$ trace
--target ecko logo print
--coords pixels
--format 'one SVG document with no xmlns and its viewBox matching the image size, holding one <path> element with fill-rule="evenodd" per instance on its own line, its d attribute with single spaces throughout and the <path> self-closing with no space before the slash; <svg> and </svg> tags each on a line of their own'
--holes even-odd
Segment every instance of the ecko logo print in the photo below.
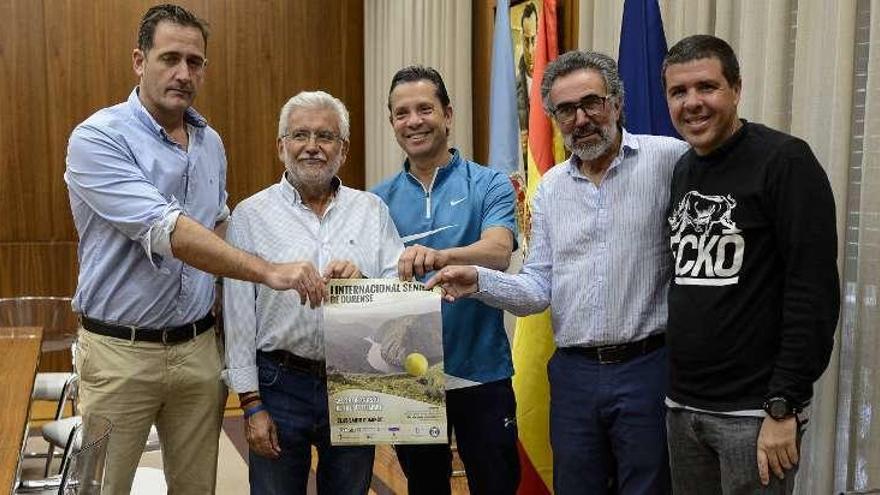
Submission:
<svg viewBox="0 0 880 495">
<path fill-rule="evenodd" d="M 740 230 L 732 218 L 737 202 L 729 195 L 705 195 L 693 190 L 684 195 L 668 220 L 672 231 L 670 243 L 675 259 L 675 282 L 680 285 L 696 285 L 719 286 L 733 285 L 738 283 L 738 275 L 742 265 L 745 243 Z"/>
</svg>

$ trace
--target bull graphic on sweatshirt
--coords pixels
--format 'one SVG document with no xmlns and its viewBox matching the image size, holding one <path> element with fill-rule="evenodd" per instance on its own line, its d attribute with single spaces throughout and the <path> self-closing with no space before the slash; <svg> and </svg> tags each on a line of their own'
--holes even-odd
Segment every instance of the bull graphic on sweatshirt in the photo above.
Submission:
<svg viewBox="0 0 880 495">
<path fill-rule="evenodd" d="M 745 249 L 745 242 L 740 230 L 732 218 L 737 204 L 734 198 L 729 195 L 705 195 L 693 190 L 686 193 L 681 199 L 668 220 L 671 228 L 670 244 L 675 260 L 675 283 L 681 285 L 725 286 L 737 284 Z"/>
</svg>

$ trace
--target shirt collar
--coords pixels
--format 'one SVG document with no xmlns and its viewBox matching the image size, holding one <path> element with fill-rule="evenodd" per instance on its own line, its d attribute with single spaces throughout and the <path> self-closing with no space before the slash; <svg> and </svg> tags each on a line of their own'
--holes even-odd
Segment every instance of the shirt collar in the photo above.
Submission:
<svg viewBox="0 0 880 495">
<path fill-rule="evenodd" d="M 302 204 L 302 197 L 298 191 L 286 178 L 287 173 L 285 170 L 282 175 L 280 182 L 281 193 L 285 200 L 294 205 L 298 205 Z M 331 182 L 331 189 L 334 196 L 333 202 L 340 192 L 342 184 L 341 180 L 338 176 L 334 176 Z"/>
<path fill-rule="evenodd" d="M 166 137 L 167 135 L 164 129 L 154 118 L 144 106 L 139 97 L 139 87 L 136 86 L 131 92 L 127 101 L 137 119 L 160 136 Z M 207 123 L 206 119 L 190 106 L 185 112 L 184 117 L 186 123 L 200 129 L 206 127 Z"/>
<path fill-rule="evenodd" d="M 451 155 L 450 160 L 445 164 L 439 167 L 436 171 L 434 182 L 435 184 L 450 174 L 462 160 L 460 153 L 456 148 L 449 148 L 448 150 Z M 410 174 L 411 165 L 408 157 L 403 164 L 403 169 L 405 173 Z"/>
<path fill-rule="evenodd" d="M 625 128 L 621 128 L 621 144 L 618 153 L 612 161 L 608 171 L 618 166 L 624 159 L 637 153 L 639 149 L 639 143 L 636 137 L 628 132 Z M 588 179 L 580 170 L 581 159 L 572 152 L 567 162 L 569 176 L 570 175 L 577 178 Z"/>
</svg>

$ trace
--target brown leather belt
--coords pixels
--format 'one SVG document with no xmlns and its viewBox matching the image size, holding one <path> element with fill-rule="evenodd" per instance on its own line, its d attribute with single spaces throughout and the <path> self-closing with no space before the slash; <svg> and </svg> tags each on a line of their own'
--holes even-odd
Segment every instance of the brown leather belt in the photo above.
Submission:
<svg viewBox="0 0 880 495">
<path fill-rule="evenodd" d="M 288 370 L 302 372 L 320 378 L 326 378 L 326 362 L 323 360 L 314 360 L 298 356 L 287 351 L 281 350 L 274 350 L 272 351 L 259 351 L 259 353 L 275 362 L 280 366 Z"/>
<path fill-rule="evenodd" d="M 165 344 L 174 344 L 189 341 L 215 325 L 215 317 L 209 312 L 206 316 L 194 322 L 176 327 L 156 328 L 148 328 L 107 323 L 84 316 L 80 317 L 82 327 L 87 331 L 101 335 L 132 341 L 159 342 Z"/>
<path fill-rule="evenodd" d="M 560 351 L 574 353 L 597 361 L 601 364 L 614 364 L 626 362 L 636 357 L 647 354 L 665 345 L 665 333 L 659 333 L 638 341 L 627 343 L 612 345 L 589 347 L 568 347 L 560 348 Z"/>
</svg>

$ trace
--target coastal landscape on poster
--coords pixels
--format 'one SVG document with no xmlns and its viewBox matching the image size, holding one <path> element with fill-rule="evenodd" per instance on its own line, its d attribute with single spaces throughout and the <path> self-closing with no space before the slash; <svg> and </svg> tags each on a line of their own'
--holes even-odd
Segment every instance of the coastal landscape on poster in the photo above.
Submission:
<svg viewBox="0 0 880 495">
<path fill-rule="evenodd" d="M 427 443 L 447 443 L 440 293 L 428 291 L 419 282 L 402 282 L 392 279 L 333 280 L 328 287 L 330 299 L 324 309 L 325 347 L 331 438 L 333 445 L 349 445 Z"/>
</svg>

